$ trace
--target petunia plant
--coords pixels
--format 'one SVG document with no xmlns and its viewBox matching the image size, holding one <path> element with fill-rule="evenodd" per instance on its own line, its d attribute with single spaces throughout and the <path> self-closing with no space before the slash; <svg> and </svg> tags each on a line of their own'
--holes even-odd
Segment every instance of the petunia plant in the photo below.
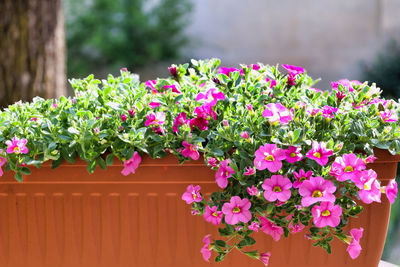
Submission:
<svg viewBox="0 0 400 267">
<path fill-rule="evenodd" d="M 373 83 L 344 80 L 332 83 L 332 90 L 322 91 L 314 87 L 315 82 L 303 68 L 289 65 L 267 66 L 262 64 L 242 65 L 240 69 L 221 67 L 218 59 L 202 61 L 192 60 L 191 64 L 171 65 L 169 78 L 140 82 L 137 76 L 123 68 L 119 77 L 110 76 L 105 80 L 96 80 L 92 75 L 84 79 L 71 80 L 75 95 L 48 101 L 37 97 L 30 103 L 17 103 L 0 112 L 0 176 L 4 171 L 13 171 L 17 180 L 22 182 L 32 166 L 40 167 L 45 161 L 51 161 L 54 169 L 65 161 L 73 164 L 78 157 L 87 162 L 87 170 L 92 174 L 97 166 L 104 169 L 117 158 L 124 163 L 123 175 L 135 173 L 144 154 L 156 159 L 172 154 L 181 162 L 201 159 L 215 171 L 215 182 L 218 190 L 209 197 L 204 196 L 199 185 L 189 185 L 181 197 L 192 208 L 192 214 L 202 216 L 206 222 L 219 226 L 220 239 L 208 235 L 204 237 L 201 253 L 207 262 L 213 254 L 216 261 L 222 261 L 231 250 L 237 249 L 267 265 L 272 253 L 249 249 L 255 242 L 252 236 L 254 232 L 263 232 L 277 241 L 282 237 L 304 231 L 307 238 L 330 253 L 332 239 L 337 238 L 347 243 L 350 257 L 354 259 L 360 254 L 363 228 L 344 231 L 350 217 L 356 217 L 363 209 L 362 205 L 380 201 L 384 193 L 392 204 L 397 194 L 397 182 L 393 179 L 385 186 L 381 185 L 375 172 L 367 166 L 375 161 L 374 148 L 384 149 L 393 154 L 400 154 L 399 102 L 380 98 L 380 89 Z"/>
</svg>

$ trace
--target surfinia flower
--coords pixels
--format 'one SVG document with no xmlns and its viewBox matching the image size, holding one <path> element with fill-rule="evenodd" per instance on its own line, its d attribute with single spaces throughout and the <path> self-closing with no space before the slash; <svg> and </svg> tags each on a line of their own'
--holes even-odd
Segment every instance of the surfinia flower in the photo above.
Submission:
<svg viewBox="0 0 400 267">
<path fill-rule="evenodd" d="M 271 172 L 275 172 L 279 171 L 282 167 L 282 162 L 286 157 L 284 152 L 283 149 L 277 148 L 276 144 L 266 144 L 263 146 L 261 145 L 257 151 L 255 153 L 254 165 L 258 170 L 262 170 L 267 169 Z"/>
<path fill-rule="evenodd" d="M 154 93 L 157 93 L 156 88 L 155 90 L 156 80 L 149 80 L 145 82 L 145 86 L 150 87 L 148 88 L 152 89 L 153 94 Z"/>
<path fill-rule="evenodd" d="M 123 113 L 121 115 L 121 121 L 123 122 L 127 120 L 127 116 Z"/>
<path fill-rule="evenodd" d="M 381 117 L 384 122 L 394 122 L 398 121 L 398 117 L 397 114 L 393 113 L 394 112 L 390 110 L 387 110 L 383 111 L 379 112 L 379 113 Z"/>
<path fill-rule="evenodd" d="M 194 111 L 198 117 L 205 118 L 203 119 L 210 120 L 212 117 L 215 121 L 216 119 L 216 113 L 212 110 L 212 106 L 206 103 L 200 106 L 197 106 Z"/>
<path fill-rule="evenodd" d="M 249 210 L 251 206 L 251 202 L 246 198 L 241 199 L 239 196 L 233 196 L 230 200 L 230 202 L 227 202 L 223 204 L 222 211 L 225 216 L 225 221 L 227 224 L 234 225 L 240 222 L 247 223 L 252 218 L 252 214 Z"/>
<path fill-rule="evenodd" d="M 198 215 L 199 213 L 199 211 L 197 210 L 191 210 L 191 215 Z"/>
<path fill-rule="evenodd" d="M 145 123 L 145 125 L 146 127 L 151 125 L 154 126 L 159 126 L 165 123 L 165 117 L 166 119 L 165 113 L 161 112 L 152 113 L 154 112 L 150 113 L 152 114 L 147 115 L 147 119 Z"/>
<path fill-rule="evenodd" d="M 2 157 L 0 157 L 0 175 L 1 177 L 4 173 L 2 169 L 2 166 L 6 163 L 6 159 Z"/>
<path fill-rule="evenodd" d="M 170 71 L 171 76 L 176 77 L 177 75 L 177 67 L 173 65 L 170 67 L 168 67 L 169 73 Z"/>
<path fill-rule="evenodd" d="M 303 155 L 300 153 L 301 149 L 300 147 L 289 146 L 289 148 L 285 150 L 284 150 L 286 158 L 286 161 L 290 162 L 288 163 L 293 163 L 299 161 L 300 161 L 303 159 Z"/>
<path fill-rule="evenodd" d="M 301 204 L 302 206 L 307 207 L 315 203 L 320 201 L 335 202 L 336 197 L 332 194 L 336 191 L 336 188 L 332 182 L 323 178 L 323 177 L 318 176 L 316 177 L 310 177 L 310 179 L 305 181 L 300 185 L 299 189 L 299 193 L 302 197 Z"/>
<path fill-rule="evenodd" d="M 268 120 L 270 124 L 274 124 L 278 122 L 278 121 L 283 125 L 288 124 L 292 119 L 291 115 L 289 111 L 286 107 L 279 103 L 270 103 L 266 105 L 266 109 L 262 112 L 263 117 L 268 118 Z"/>
<path fill-rule="evenodd" d="M 160 106 L 160 103 L 158 102 L 153 102 L 155 101 L 151 102 L 150 101 L 149 105 L 151 109 L 153 109 Z"/>
<path fill-rule="evenodd" d="M 211 157 L 210 156 L 207 160 L 208 164 L 213 167 L 217 167 L 217 160 L 215 158 Z"/>
<path fill-rule="evenodd" d="M 246 167 L 245 170 L 246 171 L 242 174 L 248 176 L 252 175 L 256 173 L 256 169 L 253 167 Z"/>
<path fill-rule="evenodd" d="M 203 238 L 203 246 L 200 251 L 202 255 L 204 260 L 208 262 L 211 256 L 211 249 L 212 249 L 210 244 L 211 242 L 210 237 L 210 233 Z"/>
<path fill-rule="evenodd" d="M 308 107 L 306 110 L 307 113 L 310 114 L 311 117 L 313 117 L 317 115 L 320 111 L 320 109 L 311 107 Z"/>
<path fill-rule="evenodd" d="M 132 108 L 133 109 L 128 109 L 128 113 L 131 117 L 135 115 L 136 113 L 136 111 Z"/>
<path fill-rule="evenodd" d="M 276 80 L 268 78 L 267 76 L 266 79 L 265 79 L 268 84 L 269 82 L 269 87 L 272 88 L 277 85 L 277 84 Z"/>
<path fill-rule="evenodd" d="M 324 106 L 322 109 L 322 116 L 328 118 L 333 118 L 335 114 L 336 113 L 338 112 L 338 108 L 336 108 L 329 106 Z"/>
<path fill-rule="evenodd" d="M 304 68 L 292 65 L 282 64 L 282 67 L 286 69 L 290 74 L 296 75 L 301 74 L 305 72 L 305 69 Z"/>
<path fill-rule="evenodd" d="M 250 140 L 250 139 L 249 135 L 247 131 L 244 131 L 240 133 L 241 138 L 245 139 L 246 141 L 249 140 Z"/>
<path fill-rule="evenodd" d="M 358 257 L 359 256 L 362 249 L 360 243 L 360 239 L 362 238 L 364 229 L 361 227 L 358 229 L 354 228 L 350 230 L 350 237 L 348 237 L 346 241 L 349 245 L 347 249 L 347 251 L 352 259 L 354 259 Z"/>
<path fill-rule="evenodd" d="M 377 202 L 380 203 L 381 201 L 381 188 L 379 183 L 377 179 L 377 174 L 374 170 L 370 169 L 369 170 L 365 170 L 361 172 L 361 175 L 359 175 L 356 180 L 355 178 L 353 181 L 360 190 L 358 193 L 360 198 L 364 203 L 369 204 L 373 202 Z"/>
<path fill-rule="evenodd" d="M 398 191 L 398 187 L 397 183 L 395 179 L 391 179 L 385 189 L 385 192 L 388 199 L 391 204 L 393 204 L 397 196 Z M 0 168 L 2 164 L 0 162 Z M 1 161 L 1 157 L 0 159 Z"/>
<path fill-rule="evenodd" d="M 290 233 L 294 234 L 302 231 L 305 227 L 304 225 L 300 223 L 298 224 L 294 224 L 292 220 L 288 225 Z"/>
<path fill-rule="evenodd" d="M 228 178 L 230 178 L 233 173 L 234 175 L 235 171 L 228 165 L 232 162 L 231 161 L 230 159 L 227 159 L 222 161 L 221 160 L 219 168 L 216 173 L 215 177 L 217 185 L 221 188 L 226 188 L 228 184 Z"/>
<path fill-rule="evenodd" d="M 126 176 L 130 174 L 131 172 L 133 175 L 141 162 L 141 157 L 137 151 L 135 151 L 131 159 L 125 160 L 124 163 L 124 169 L 120 172 L 125 176 Z"/>
<path fill-rule="evenodd" d="M 331 202 L 321 202 L 319 206 L 317 205 L 316 205 L 312 208 L 311 212 L 313 216 L 313 221 L 314 225 L 320 228 L 322 228 L 328 226 L 335 227 L 339 225 L 340 221 L 340 217 L 342 214 L 342 210 L 340 206 L 339 205 L 335 205 Z"/>
<path fill-rule="evenodd" d="M 193 186 L 194 185 L 189 185 L 187 188 L 186 192 L 184 192 L 182 196 L 182 200 L 186 201 L 187 204 L 191 204 L 194 202 L 201 202 L 203 199 L 202 195 L 200 193 L 201 188 L 199 185 Z"/>
<path fill-rule="evenodd" d="M 257 196 L 259 193 L 259 191 L 255 185 L 252 185 L 252 187 L 247 187 L 247 191 L 249 194 L 249 195 L 253 196 Z"/>
<path fill-rule="evenodd" d="M 260 228 L 260 226 L 258 222 L 253 221 L 248 227 L 248 229 L 254 231 L 254 232 L 258 232 Z"/>
<path fill-rule="evenodd" d="M 8 140 L 4 143 L 8 146 L 6 150 L 6 153 L 11 154 L 13 153 L 18 154 L 26 154 L 29 152 L 27 146 L 26 148 L 27 140 L 28 139 L 23 138 L 19 139 L 18 137 L 13 137 L 12 141 Z"/>
<path fill-rule="evenodd" d="M 209 206 L 206 206 L 206 209 L 203 216 L 206 221 L 211 223 L 214 225 L 218 225 L 221 223 L 223 216 L 223 212 L 221 211 L 217 211 L 217 206 L 214 206 L 210 208 Z"/>
<path fill-rule="evenodd" d="M 253 114 L 254 112 L 253 108 L 251 104 L 246 104 L 246 108 L 248 109 L 250 114 Z"/>
<path fill-rule="evenodd" d="M 198 94 L 196 98 L 196 101 L 204 100 L 205 102 L 206 103 L 212 106 L 214 106 L 216 105 L 218 100 L 225 100 L 225 95 L 221 92 L 219 91 L 215 88 L 210 88 L 205 94 L 201 93 Z"/>
<path fill-rule="evenodd" d="M 166 85 L 163 87 L 165 91 L 166 90 L 171 89 L 171 92 L 178 94 L 182 94 L 181 93 L 177 88 L 176 85 Z"/>
<path fill-rule="evenodd" d="M 281 175 L 272 175 L 270 179 L 265 179 L 263 184 L 262 187 L 264 190 L 264 198 L 269 201 L 272 202 L 278 200 L 282 202 L 286 202 L 290 197 L 291 196 L 291 192 L 290 188 L 292 187 L 292 184 L 289 179 L 285 177 L 285 178 Z"/>
<path fill-rule="evenodd" d="M 260 221 L 261 230 L 272 237 L 274 241 L 279 241 L 280 238 L 284 231 L 283 228 L 270 221 L 270 220 L 262 216 L 259 217 Z"/>
<path fill-rule="evenodd" d="M 336 91 L 336 95 L 338 103 L 340 103 L 343 99 L 343 98 L 347 97 L 345 96 L 347 95 L 342 92 L 338 90 Z"/>
<path fill-rule="evenodd" d="M 366 168 L 365 162 L 360 158 L 359 158 L 353 153 L 349 153 L 351 154 L 345 154 L 341 157 L 337 157 L 333 163 L 330 172 L 331 175 L 335 177 L 339 181 L 353 180 L 357 178 L 358 175 L 362 175 L 359 173 Z"/>
<path fill-rule="evenodd" d="M 373 163 L 376 159 L 377 158 L 373 155 L 372 155 L 368 156 L 368 157 L 364 159 L 364 161 L 366 164 L 371 163 Z"/>
<path fill-rule="evenodd" d="M 231 75 L 229 74 L 236 71 L 240 71 L 239 70 L 235 68 L 221 67 L 220 69 L 219 67 L 218 74 L 224 74 L 229 77 Z"/>
<path fill-rule="evenodd" d="M 289 73 L 288 77 L 287 75 L 287 79 L 286 83 L 289 87 L 292 86 L 296 85 L 296 75 L 295 75 L 291 73 Z"/>
<path fill-rule="evenodd" d="M 271 252 L 264 252 L 266 253 L 262 253 L 260 254 L 260 258 L 259 258 L 262 263 L 266 266 L 268 266 L 270 257 L 271 256 Z"/>
<path fill-rule="evenodd" d="M 333 155 L 333 151 L 329 149 L 326 149 L 326 143 L 322 142 L 318 143 L 317 141 L 314 141 L 312 145 L 312 149 L 311 150 L 307 152 L 306 157 L 307 157 L 316 161 L 319 165 L 324 166 L 327 164 L 330 156 Z"/>
<path fill-rule="evenodd" d="M 293 173 L 296 180 L 293 184 L 293 188 L 299 188 L 300 185 L 306 180 L 310 179 L 313 173 L 312 171 L 308 171 L 306 172 L 302 169 L 300 169 L 299 172 L 296 172 L 296 171 Z"/>
<path fill-rule="evenodd" d="M 179 132 L 179 126 L 188 124 L 190 122 L 187 119 L 187 114 L 184 112 L 182 112 L 175 118 L 173 128 L 173 132 Z"/>
<path fill-rule="evenodd" d="M 185 148 L 182 151 L 182 155 L 185 157 L 189 157 L 194 160 L 198 160 L 199 158 L 198 146 L 196 145 L 189 144 L 188 142 L 184 141 L 183 140 L 182 144 Z"/>
</svg>

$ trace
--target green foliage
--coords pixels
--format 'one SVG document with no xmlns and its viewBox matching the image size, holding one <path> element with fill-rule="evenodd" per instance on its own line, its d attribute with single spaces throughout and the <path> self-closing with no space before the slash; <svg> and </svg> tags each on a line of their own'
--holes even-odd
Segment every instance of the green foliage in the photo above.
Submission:
<svg viewBox="0 0 400 267">
<path fill-rule="evenodd" d="M 191 9 L 190 0 L 160 0 L 155 2 L 142 0 L 97 0 L 89 1 L 67 0 L 65 4 L 68 56 L 68 76 L 73 77 L 86 75 L 95 70 L 114 72 L 122 67 L 134 69 L 156 62 L 179 57 L 180 49 L 186 45 L 188 41 L 182 32 L 186 25 Z"/>
</svg>

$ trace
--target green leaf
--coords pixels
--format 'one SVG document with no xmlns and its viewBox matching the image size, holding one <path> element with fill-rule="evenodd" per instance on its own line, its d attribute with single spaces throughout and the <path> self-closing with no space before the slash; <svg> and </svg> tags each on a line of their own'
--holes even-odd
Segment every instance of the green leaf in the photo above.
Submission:
<svg viewBox="0 0 400 267">
<path fill-rule="evenodd" d="M 106 158 L 106 165 L 110 166 L 113 165 L 114 159 L 114 154 L 110 153 L 112 154 L 108 154 Z"/>
<path fill-rule="evenodd" d="M 98 157 L 100 158 L 97 158 L 97 163 L 101 169 L 105 170 L 106 168 L 106 164 L 103 158 L 102 157 Z"/>
<path fill-rule="evenodd" d="M 215 240 L 215 242 L 214 242 L 217 246 L 222 247 L 227 247 L 227 245 L 225 241 L 221 240 Z"/>
<path fill-rule="evenodd" d="M 301 131 L 301 129 L 296 129 L 293 133 L 293 138 L 292 142 L 295 143 L 296 143 L 300 135 Z"/>
<path fill-rule="evenodd" d="M 16 172 L 14 176 L 15 178 L 18 182 L 23 182 L 23 177 L 21 173 L 17 172 L 17 174 Z"/>
<path fill-rule="evenodd" d="M 212 148 L 211 151 L 211 153 L 217 156 L 221 156 L 221 158 L 224 154 L 224 152 L 220 149 L 216 148 Z"/>
<path fill-rule="evenodd" d="M 22 167 L 22 168 L 18 170 L 22 173 L 20 174 L 26 175 L 30 175 L 31 173 L 30 169 L 26 167 Z"/>
</svg>

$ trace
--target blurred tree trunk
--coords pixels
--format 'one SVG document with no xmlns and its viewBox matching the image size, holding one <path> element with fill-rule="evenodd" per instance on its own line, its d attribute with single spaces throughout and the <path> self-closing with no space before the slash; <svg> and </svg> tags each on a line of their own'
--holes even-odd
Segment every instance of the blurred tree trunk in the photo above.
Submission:
<svg viewBox="0 0 400 267">
<path fill-rule="evenodd" d="M 40 96 L 46 98 L 53 98 L 66 94 L 65 57 L 65 40 L 64 17 L 62 10 L 61 0 L 0 0 L 0 107 L 4 107 L 19 100 L 27 101 L 31 100 L 34 96 Z"/>
</svg>

